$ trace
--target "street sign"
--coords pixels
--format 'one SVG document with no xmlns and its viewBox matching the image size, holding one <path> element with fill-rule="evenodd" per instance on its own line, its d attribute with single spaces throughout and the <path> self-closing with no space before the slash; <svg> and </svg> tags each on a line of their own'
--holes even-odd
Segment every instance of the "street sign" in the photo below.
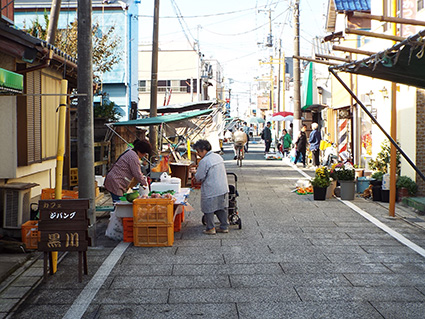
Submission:
<svg viewBox="0 0 425 319">
<path fill-rule="evenodd" d="M 90 222 L 87 216 L 87 211 L 89 207 L 89 199 L 69 199 L 65 200 L 39 200 L 40 219 L 38 226 L 40 233 L 40 241 L 38 245 L 38 250 L 44 252 L 44 280 L 47 280 L 47 264 L 48 254 L 55 251 L 79 251 L 79 263 L 78 268 L 79 282 L 82 282 L 82 267 L 84 258 L 84 273 L 87 274 L 87 249 L 91 244 L 91 240 L 88 235 L 88 227 Z M 52 269 L 52 261 L 50 257 L 50 273 L 53 274 Z"/>
</svg>

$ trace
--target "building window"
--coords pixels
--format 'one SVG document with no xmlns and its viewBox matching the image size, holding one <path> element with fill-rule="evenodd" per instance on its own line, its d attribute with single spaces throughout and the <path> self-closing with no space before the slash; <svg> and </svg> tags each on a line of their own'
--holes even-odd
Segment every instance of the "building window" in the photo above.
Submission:
<svg viewBox="0 0 425 319">
<path fill-rule="evenodd" d="M 17 96 L 18 113 L 17 111 L 18 123 L 18 130 L 17 134 L 18 144 L 18 166 L 24 166 L 42 161 L 42 119 L 41 90 L 41 71 L 32 71 L 34 72 L 29 72 L 24 75 L 24 90 L 27 96 Z M 18 64 L 18 69 L 25 68 L 25 64 Z"/>
<path fill-rule="evenodd" d="M 139 91 L 146 92 L 147 90 L 147 84 L 146 82 L 148 81 L 144 80 L 140 80 L 138 81 L 139 83 Z"/>
<path fill-rule="evenodd" d="M 424 9 L 424 0 L 418 0 L 417 3 L 417 11 Z"/>
</svg>

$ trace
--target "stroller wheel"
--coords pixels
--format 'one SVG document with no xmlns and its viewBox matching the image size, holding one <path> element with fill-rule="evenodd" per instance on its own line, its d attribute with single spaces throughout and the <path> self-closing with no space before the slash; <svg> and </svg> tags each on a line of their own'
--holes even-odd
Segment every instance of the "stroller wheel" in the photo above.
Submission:
<svg viewBox="0 0 425 319">
<path fill-rule="evenodd" d="M 202 217 L 202 224 L 205 225 L 206 225 L 206 218 L 204 214 Z"/>
</svg>

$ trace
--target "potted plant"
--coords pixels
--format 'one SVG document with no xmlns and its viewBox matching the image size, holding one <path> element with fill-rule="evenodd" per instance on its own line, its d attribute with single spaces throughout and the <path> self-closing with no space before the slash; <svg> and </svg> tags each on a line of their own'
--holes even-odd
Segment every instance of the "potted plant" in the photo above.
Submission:
<svg viewBox="0 0 425 319">
<path fill-rule="evenodd" d="M 372 195 L 373 201 L 381 201 L 382 196 L 381 195 L 382 180 L 383 178 L 384 173 L 380 171 L 376 171 L 378 172 L 375 172 L 371 175 L 372 179 L 370 182 L 370 183 L 372 186 Z"/>
<path fill-rule="evenodd" d="M 321 167 L 317 169 L 316 168 L 315 176 L 311 181 L 312 187 L 313 185 L 313 190 L 314 200 L 325 200 L 327 187 L 331 184 L 331 181 L 329 171 L 326 167 Z"/>
<path fill-rule="evenodd" d="M 355 189 L 355 172 L 354 167 L 350 164 L 345 164 L 339 163 L 335 168 L 336 175 L 339 182 L 341 186 L 341 199 L 346 200 L 352 200 L 354 199 Z"/>
<path fill-rule="evenodd" d="M 405 197 L 414 196 L 416 193 L 418 188 L 416 182 L 411 179 L 410 177 L 406 176 L 399 176 L 396 181 L 397 195 L 398 201 L 400 201 Z"/>
</svg>

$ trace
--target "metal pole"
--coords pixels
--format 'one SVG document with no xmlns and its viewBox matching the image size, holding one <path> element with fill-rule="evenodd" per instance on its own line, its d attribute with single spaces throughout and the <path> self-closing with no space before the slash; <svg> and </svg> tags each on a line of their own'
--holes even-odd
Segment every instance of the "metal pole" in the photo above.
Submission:
<svg viewBox="0 0 425 319">
<path fill-rule="evenodd" d="M 78 118 L 78 174 L 79 198 L 84 198 L 89 199 L 89 205 L 88 216 L 93 227 L 90 228 L 90 235 L 93 241 L 95 240 L 95 224 L 96 220 L 95 211 L 95 191 L 94 156 L 93 110 L 93 97 L 92 46 L 92 0 L 79 0 L 78 5 L 78 70 L 77 89 L 79 94 L 83 94 L 78 99 L 78 106 L 77 110 Z"/>
<path fill-rule="evenodd" d="M 300 60 L 295 58 L 293 62 L 294 84 L 294 100 L 293 98 L 294 108 L 293 133 L 295 139 L 295 134 L 298 134 L 301 128 L 301 112 L 300 89 Z M 300 37 L 299 8 L 299 0 L 296 0 L 294 6 L 294 56 L 300 56 Z"/>
<path fill-rule="evenodd" d="M 336 73 L 333 69 L 329 68 L 329 72 L 331 72 L 339 82 L 346 90 L 356 101 L 367 115 L 368 115 L 374 124 L 378 126 L 378 127 L 395 148 L 396 148 L 405 159 L 421 178 L 425 181 L 425 177 L 424 175 L 417 167 L 391 136 L 385 130 L 379 123 L 375 118 L 358 98 L 350 89 L 344 82 Z"/>
<path fill-rule="evenodd" d="M 158 80 L 158 44 L 159 20 L 159 0 L 155 0 L 154 9 L 153 33 L 152 56 L 151 81 L 150 106 L 150 117 L 157 117 L 157 102 Z M 157 153 L 157 135 L 156 126 L 152 125 L 149 128 L 149 140 L 152 146 L 152 150 L 154 154 Z"/>
<path fill-rule="evenodd" d="M 58 21 L 61 5 L 61 0 L 52 0 L 51 8 L 50 12 L 49 23 L 46 40 L 47 43 L 54 45 L 55 43 L 55 39 Z"/>
</svg>

